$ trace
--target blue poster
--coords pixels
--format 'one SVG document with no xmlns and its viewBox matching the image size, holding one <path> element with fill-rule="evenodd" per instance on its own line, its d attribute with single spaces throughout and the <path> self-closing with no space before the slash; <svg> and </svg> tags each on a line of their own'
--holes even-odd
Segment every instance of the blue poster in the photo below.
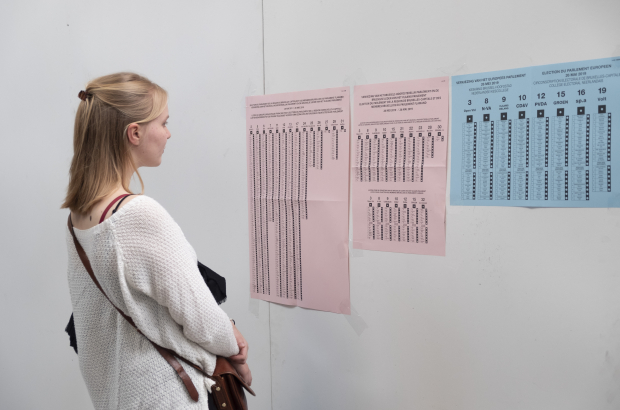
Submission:
<svg viewBox="0 0 620 410">
<path fill-rule="evenodd" d="M 451 205 L 549 207 L 620 207 L 620 57 L 540 66 L 452 77 Z"/>
</svg>

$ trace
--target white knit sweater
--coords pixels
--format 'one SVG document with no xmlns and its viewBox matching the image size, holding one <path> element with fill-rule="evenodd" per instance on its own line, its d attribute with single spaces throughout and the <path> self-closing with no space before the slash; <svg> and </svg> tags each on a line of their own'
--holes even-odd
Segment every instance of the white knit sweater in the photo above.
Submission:
<svg viewBox="0 0 620 410">
<path fill-rule="evenodd" d="M 195 251 L 185 238 L 180 228 L 162 206 L 149 197 L 140 196 L 133 199 L 103 223 L 86 230 L 75 229 L 76 236 L 87 254 L 96 276 L 104 290 L 114 304 L 133 319 L 137 327 L 153 342 L 173 350 L 212 374 L 215 367 L 216 355 L 229 356 L 239 353 L 229 318 L 217 304 L 199 273 Z M 207 391 L 211 381 L 187 365 L 183 365 L 199 392 L 200 402 L 193 402 L 177 374 L 146 339 L 135 330 L 112 306 L 92 281 L 77 254 L 70 232 L 67 229 L 68 267 L 68 279 L 74 315 L 80 368 L 95 409 L 207 409 Z"/>
</svg>

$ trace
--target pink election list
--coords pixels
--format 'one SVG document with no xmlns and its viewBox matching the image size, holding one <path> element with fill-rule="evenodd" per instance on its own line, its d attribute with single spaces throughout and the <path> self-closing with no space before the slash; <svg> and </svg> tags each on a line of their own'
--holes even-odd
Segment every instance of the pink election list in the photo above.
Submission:
<svg viewBox="0 0 620 410">
<path fill-rule="evenodd" d="M 349 123 L 349 89 L 348 87 L 247 97 L 246 104 L 250 256 L 251 297 L 267 301 L 338 313 L 350 314 L 348 249 Z"/>
<path fill-rule="evenodd" d="M 353 233 L 353 247 L 358 249 L 445 256 L 445 216 L 446 174 L 449 114 L 449 77 L 427 79 L 380 84 L 356 86 L 354 102 L 354 124 L 352 135 L 352 168 L 354 176 L 352 186 Z"/>
</svg>

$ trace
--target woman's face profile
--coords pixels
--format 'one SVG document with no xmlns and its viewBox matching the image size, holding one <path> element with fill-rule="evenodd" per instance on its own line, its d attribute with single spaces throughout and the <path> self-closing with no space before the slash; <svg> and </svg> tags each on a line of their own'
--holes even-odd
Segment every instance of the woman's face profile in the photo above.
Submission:
<svg viewBox="0 0 620 410">
<path fill-rule="evenodd" d="M 157 118 L 146 124 L 139 127 L 137 131 L 139 136 L 137 145 L 131 135 L 129 136 L 130 140 L 134 145 L 133 153 L 138 166 L 156 167 L 161 164 L 163 154 L 167 141 L 172 136 L 167 127 L 167 121 L 169 117 L 168 105 Z"/>
</svg>

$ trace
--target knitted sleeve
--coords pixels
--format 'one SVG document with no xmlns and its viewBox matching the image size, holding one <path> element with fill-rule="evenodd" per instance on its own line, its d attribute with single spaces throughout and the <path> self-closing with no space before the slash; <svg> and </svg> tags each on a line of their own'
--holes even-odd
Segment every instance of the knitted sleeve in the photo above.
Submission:
<svg viewBox="0 0 620 410">
<path fill-rule="evenodd" d="M 151 198 L 142 197 L 138 206 L 129 207 L 114 229 L 124 266 L 124 277 L 127 287 L 125 291 L 132 297 L 125 297 L 126 304 L 130 314 L 140 329 L 155 342 L 163 343 L 166 347 L 183 349 L 182 342 L 174 339 L 174 334 L 182 332 L 185 337 L 211 353 L 227 357 L 239 353 L 230 321 L 225 312 L 218 306 L 198 270 L 195 252 L 184 236 L 180 228 L 162 206 Z M 170 322 L 170 316 L 181 329 L 165 329 Z"/>
</svg>

